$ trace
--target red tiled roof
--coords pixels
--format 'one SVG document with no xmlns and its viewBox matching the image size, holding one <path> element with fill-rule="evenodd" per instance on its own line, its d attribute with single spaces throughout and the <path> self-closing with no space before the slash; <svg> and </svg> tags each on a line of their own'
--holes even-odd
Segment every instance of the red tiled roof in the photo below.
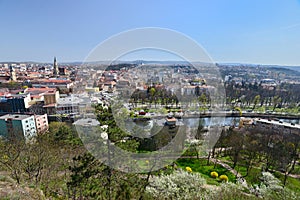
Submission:
<svg viewBox="0 0 300 200">
<path fill-rule="evenodd" d="M 43 106 L 44 108 L 51 107 L 55 107 L 57 105 L 54 103 L 52 104 L 45 105 Z"/>
<path fill-rule="evenodd" d="M 70 83 L 73 81 L 67 80 L 58 80 L 54 79 L 56 80 L 41 79 L 33 82 L 34 83 Z"/>
<path fill-rule="evenodd" d="M 9 96 L 10 94 L 11 93 L 5 92 L 0 92 L 0 96 Z"/>
<path fill-rule="evenodd" d="M 176 122 L 176 118 L 172 117 L 173 118 L 166 118 L 166 121 L 171 122 Z"/>
<path fill-rule="evenodd" d="M 47 88 L 28 88 L 24 91 L 27 92 L 49 92 L 52 91 L 50 92 L 55 91 L 57 90 L 55 88 L 51 88 L 45 87 Z"/>
<path fill-rule="evenodd" d="M 20 89 L 16 90 L 10 90 L 10 93 L 15 94 L 19 94 L 17 93 L 23 92 L 23 89 Z"/>
<path fill-rule="evenodd" d="M 31 98 L 40 98 L 42 96 L 40 95 L 31 95 Z"/>
</svg>

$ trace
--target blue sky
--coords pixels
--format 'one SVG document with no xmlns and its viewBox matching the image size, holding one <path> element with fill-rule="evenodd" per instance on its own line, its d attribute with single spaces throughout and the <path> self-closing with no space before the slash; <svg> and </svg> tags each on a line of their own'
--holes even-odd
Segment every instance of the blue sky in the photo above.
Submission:
<svg viewBox="0 0 300 200">
<path fill-rule="evenodd" d="M 50 62 L 56 55 L 59 62 L 82 61 L 94 47 L 109 37 L 120 32 L 135 28 L 146 27 L 159 27 L 171 29 L 181 32 L 192 38 L 205 48 L 215 62 L 235 62 L 269 64 L 300 65 L 300 0 L 206 0 L 184 1 L 169 0 L 162 1 L 158 0 L 116 1 L 86 0 L 88 1 L 54 0 L 49 1 L 31 0 L 20 1 L 14 0 L 0 0 L 0 61 L 43 61 Z"/>
</svg>

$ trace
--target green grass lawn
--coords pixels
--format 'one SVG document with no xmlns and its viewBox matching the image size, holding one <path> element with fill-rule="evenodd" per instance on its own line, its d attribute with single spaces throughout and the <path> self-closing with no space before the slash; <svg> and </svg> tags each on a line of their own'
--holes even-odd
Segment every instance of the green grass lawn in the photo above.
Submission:
<svg viewBox="0 0 300 200">
<path fill-rule="evenodd" d="M 221 184 L 219 183 L 221 182 L 217 179 L 211 178 L 210 173 L 213 171 L 215 171 L 220 175 L 224 174 L 228 176 L 230 182 L 236 182 L 236 180 L 235 175 L 230 172 L 226 169 L 219 165 L 214 166 L 214 165 L 211 161 L 209 165 L 207 165 L 207 160 L 205 159 L 187 158 L 181 158 L 176 161 L 177 166 L 185 170 L 186 167 L 190 167 L 194 172 L 202 173 L 201 174 L 206 180 L 208 184 L 217 185 Z M 261 176 L 261 168 L 259 167 L 253 167 L 245 178 L 248 184 L 250 185 L 259 184 L 260 182 L 259 176 L 260 178 Z M 288 177 L 286 185 L 286 187 L 290 189 L 295 192 L 300 194 L 300 179 L 292 178 L 293 177 Z M 246 167 L 239 165 L 237 165 L 235 169 L 236 170 L 242 175 L 245 176 L 246 174 Z M 275 172 L 274 175 L 282 181 L 284 180 L 284 175 L 278 172 Z M 226 160 L 228 164 L 228 159 L 226 159 Z"/>
<path fill-rule="evenodd" d="M 295 167 L 293 173 L 294 174 L 300 174 L 300 165 L 295 165 Z"/>
<path fill-rule="evenodd" d="M 248 184 L 259 184 L 260 182 L 259 178 L 261 175 L 261 169 L 256 167 L 251 168 L 248 175 L 246 176 L 247 172 L 247 171 L 246 167 L 239 165 L 237 165 L 235 169 L 236 170 L 243 176 L 245 176 L 247 177 L 244 177 Z"/>
<path fill-rule="evenodd" d="M 288 177 L 286 183 L 286 187 L 299 194 L 300 196 L 300 179 L 297 179 L 292 177 Z M 283 182 L 284 178 L 284 175 L 282 173 L 276 172 L 272 174 L 276 175 L 274 176 L 279 179 Z"/>
<path fill-rule="evenodd" d="M 178 166 L 179 167 L 185 170 L 186 167 L 190 167 L 194 172 L 202 173 L 201 174 L 206 180 L 208 184 L 217 185 L 221 184 L 219 183 L 221 182 L 217 179 L 211 178 L 210 174 L 212 171 L 216 171 L 220 177 L 221 174 L 222 175 L 227 175 L 227 178 L 228 176 L 230 182 L 235 182 L 236 180 L 235 175 L 234 175 L 226 169 L 223 167 L 219 165 L 216 165 L 214 169 L 214 163 L 209 163 L 211 164 L 207 165 L 207 161 L 206 159 L 186 158 L 181 158 L 177 160 L 176 163 Z"/>
<path fill-rule="evenodd" d="M 254 185 L 255 184 L 259 184 L 260 182 L 259 176 L 260 178 L 261 176 L 261 167 L 255 166 L 253 166 L 250 171 L 249 173 L 245 178 L 248 184 Z M 287 178 L 286 187 L 299 194 L 300 194 L 300 179 L 290 177 Z M 234 168 L 243 176 L 247 175 L 246 174 L 246 167 L 245 167 L 241 165 L 238 165 Z M 278 172 L 274 172 L 273 174 L 279 179 L 283 182 L 284 178 L 284 176 L 282 173 Z M 231 160 L 227 158 L 223 158 L 220 160 L 222 160 L 231 166 L 232 166 L 232 162 L 229 161 Z"/>
</svg>

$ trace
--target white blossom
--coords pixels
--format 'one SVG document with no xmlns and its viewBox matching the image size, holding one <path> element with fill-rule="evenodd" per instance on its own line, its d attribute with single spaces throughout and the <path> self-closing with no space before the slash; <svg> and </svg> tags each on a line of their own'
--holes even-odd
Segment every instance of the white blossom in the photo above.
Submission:
<svg viewBox="0 0 300 200">
<path fill-rule="evenodd" d="M 189 199 L 202 198 L 206 194 L 205 190 L 203 186 L 206 182 L 204 178 L 203 178 L 197 173 L 189 173 L 185 171 L 179 170 L 169 175 L 156 176 L 151 179 L 148 187 L 147 188 L 147 192 L 157 199 Z"/>
</svg>

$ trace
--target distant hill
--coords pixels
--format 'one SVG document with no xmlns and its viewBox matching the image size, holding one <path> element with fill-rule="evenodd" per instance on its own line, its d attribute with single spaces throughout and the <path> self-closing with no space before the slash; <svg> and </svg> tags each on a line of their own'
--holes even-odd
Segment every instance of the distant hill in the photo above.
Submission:
<svg viewBox="0 0 300 200">
<path fill-rule="evenodd" d="M 287 74 L 288 75 L 296 76 L 300 76 L 300 72 L 298 67 L 298 71 L 295 67 L 288 68 L 290 67 L 284 67 L 280 66 L 279 68 L 279 66 L 277 67 L 271 66 L 273 67 L 267 67 L 269 70 L 278 72 Z"/>
<path fill-rule="evenodd" d="M 300 72 L 300 66 L 293 66 L 277 65 L 266 65 L 256 64 L 240 63 L 218 63 L 219 66 L 239 66 L 256 67 L 260 67 L 277 68 L 281 68 L 293 70 Z"/>
<path fill-rule="evenodd" d="M 82 62 L 77 61 L 71 62 L 58 62 L 58 64 L 67 65 L 79 65 L 84 64 L 103 65 L 107 65 L 112 64 L 110 65 L 127 64 L 134 64 L 132 65 L 141 64 L 148 64 L 148 65 L 152 64 L 173 65 L 186 65 L 190 64 L 189 62 L 185 61 L 167 61 L 143 60 L 123 61 L 121 61 L 117 60 L 112 63 L 109 61 L 104 61 Z M 229 66 L 235 67 L 233 66 L 257 67 L 261 67 L 274 68 L 272 69 L 278 68 L 282 70 L 285 69 L 293 70 L 299 72 L 300 72 L 300 66 L 293 66 L 273 65 L 252 64 L 246 63 L 217 63 L 217 65 L 221 67 L 224 66 L 231 67 Z M 15 61 L 9 61 L 5 62 L 0 62 L 0 64 L 6 63 L 11 64 L 18 64 L 22 63 L 27 64 L 52 64 L 52 61 L 51 63 L 47 62 L 43 62 L 25 61 L 21 62 L 19 61 L 13 62 Z M 191 64 L 203 64 L 203 62 L 194 62 Z"/>
<path fill-rule="evenodd" d="M 285 68 L 293 70 L 300 72 L 300 66 L 282 66 L 282 68 Z"/>
</svg>

